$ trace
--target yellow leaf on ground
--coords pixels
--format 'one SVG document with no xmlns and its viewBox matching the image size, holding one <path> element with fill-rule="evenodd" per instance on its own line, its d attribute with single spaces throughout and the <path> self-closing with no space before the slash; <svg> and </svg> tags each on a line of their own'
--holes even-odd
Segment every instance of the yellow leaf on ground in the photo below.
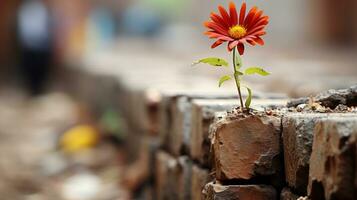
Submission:
<svg viewBox="0 0 357 200">
<path fill-rule="evenodd" d="M 64 133 L 60 139 L 60 143 L 61 149 L 65 151 L 70 153 L 75 152 L 95 146 L 98 141 L 99 137 L 99 134 L 97 130 L 93 127 L 89 125 L 78 125 L 68 130 Z"/>
</svg>

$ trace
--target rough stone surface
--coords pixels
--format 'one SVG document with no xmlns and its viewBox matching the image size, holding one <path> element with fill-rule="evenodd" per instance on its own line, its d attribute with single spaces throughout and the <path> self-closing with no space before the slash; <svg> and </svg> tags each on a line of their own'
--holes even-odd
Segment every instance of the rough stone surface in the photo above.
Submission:
<svg viewBox="0 0 357 200">
<path fill-rule="evenodd" d="M 281 192 L 280 196 L 280 200 L 296 200 L 300 197 L 299 196 L 293 193 L 292 192 L 289 188 L 284 188 Z"/>
<path fill-rule="evenodd" d="M 273 200 L 277 199 L 277 196 L 276 191 L 272 186 L 262 185 L 225 185 L 225 186 L 211 182 L 205 186 L 204 193 L 204 199 L 207 200 Z"/>
<path fill-rule="evenodd" d="M 334 108 L 340 104 L 344 105 L 353 106 L 357 106 L 357 85 L 354 85 L 347 89 L 334 90 L 330 90 L 317 94 L 314 98 L 315 101 L 321 102 L 321 105 L 332 108 Z M 300 98 L 291 101 L 286 105 L 289 107 L 295 107 L 299 105 L 300 104 L 308 103 L 309 99 L 310 98 Z"/>
<path fill-rule="evenodd" d="M 241 117 L 224 117 L 219 119 L 211 126 L 210 136 L 213 149 L 215 167 L 217 180 L 225 181 L 226 180 L 238 179 L 247 180 L 261 176 L 268 176 L 280 174 L 280 165 L 281 165 L 279 156 L 281 156 L 280 149 L 280 127 L 281 121 L 279 117 L 263 115 L 259 116 L 258 114 Z"/>
<path fill-rule="evenodd" d="M 211 181 L 211 178 L 209 174 L 209 171 L 201 168 L 196 165 L 193 165 L 192 167 L 191 186 L 191 199 L 194 200 L 201 200 L 203 199 L 202 192 L 206 184 Z"/>
<path fill-rule="evenodd" d="M 317 121 L 321 119 L 334 117 L 345 116 L 353 116 L 353 114 L 321 113 L 286 113 L 283 118 L 282 122 L 283 126 L 283 132 L 282 136 L 283 140 L 284 156 L 285 171 L 286 181 L 290 187 L 294 188 L 299 195 L 306 195 L 306 190 L 308 181 L 309 169 L 310 157 L 312 149 L 314 130 L 315 125 Z"/>
<path fill-rule="evenodd" d="M 309 182 L 308 187 L 308 193 L 311 199 L 338 199 L 351 200 L 357 198 L 354 184 L 355 182 L 355 176 L 354 178 L 355 170 L 356 144 L 353 136 L 357 134 L 357 116 L 352 117 L 337 117 L 320 120 L 315 127 L 314 140 L 310 162 Z"/>
<path fill-rule="evenodd" d="M 327 116 L 327 114 L 303 113 L 287 113 L 283 118 L 282 122 L 283 126 L 283 132 L 282 136 L 283 140 L 284 152 L 285 174 L 288 185 L 298 191 L 300 195 L 306 194 L 306 188 L 308 180 L 309 166 L 309 162 L 311 153 L 313 138 L 313 132 L 315 124 L 317 120 Z"/>
</svg>

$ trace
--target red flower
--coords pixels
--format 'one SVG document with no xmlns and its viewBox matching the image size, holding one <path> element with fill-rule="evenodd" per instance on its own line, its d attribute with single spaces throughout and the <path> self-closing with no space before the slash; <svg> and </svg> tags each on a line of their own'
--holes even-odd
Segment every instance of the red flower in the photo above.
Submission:
<svg viewBox="0 0 357 200">
<path fill-rule="evenodd" d="M 244 52 L 244 43 L 248 43 L 253 46 L 257 44 L 264 45 L 264 40 L 260 37 L 266 34 L 264 30 L 269 21 L 269 17 L 263 15 L 263 11 L 259 10 L 257 7 L 253 7 L 246 16 L 246 3 L 244 2 L 241 7 L 239 17 L 238 17 L 236 8 L 234 3 L 230 1 L 229 8 L 229 13 L 221 6 L 218 7 L 221 16 L 220 16 L 212 12 L 210 17 L 212 21 L 205 22 L 204 25 L 211 30 L 205 33 L 206 35 L 217 40 L 210 48 L 214 48 L 220 45 L 225 42 L 228 42 L 228 51 L 232 51 L 236 46 L 241 56 Z"/>
</svg>

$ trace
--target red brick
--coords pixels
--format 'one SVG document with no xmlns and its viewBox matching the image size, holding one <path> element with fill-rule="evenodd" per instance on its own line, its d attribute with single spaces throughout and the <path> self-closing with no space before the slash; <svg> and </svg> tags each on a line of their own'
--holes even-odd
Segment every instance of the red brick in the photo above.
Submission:
<svg viewBox="0 0 357 200">
<path fill-rule="evenodd" d="M 281 156 L 280 147 L 280 117 L 262 115 L 260 116 L 256 114 L 243 117 L 224 117 L 213 124 L 210 135 L 212 141 L 216 175 L 216 179 L 221 180 L 238 179 L 249 180 L 256 177 L 263 176 L 277 176 L 281 173 L 280 166 L 281 165 L 279 156 Z"/>
<path fill-rule="evenodd" d="M 225 111 L 232 110 L 232 108 L 236 107 L 239 102 L 237 99 L 212 100 L 201 99 L 197 99 L 192 101 L 191 133 L 190 152 L 192 159 L 199 161 L 201 165 L 205 166 L 210 167 L 211 161 L 210 151 L 209 128 L 214 121 L 215 113 Z M 282 106 L 286 104 L 286 100 L 276 99 L 271 100 L 265 99 L 255 99 L 252 104 L 252 108 L 260 110 L 263 110 L 267 108 L 273 108 Z"/>
</svg>

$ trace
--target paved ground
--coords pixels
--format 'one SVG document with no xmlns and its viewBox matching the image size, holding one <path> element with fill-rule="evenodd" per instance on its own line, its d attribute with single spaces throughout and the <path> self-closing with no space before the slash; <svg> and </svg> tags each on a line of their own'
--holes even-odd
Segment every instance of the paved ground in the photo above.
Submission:
<svg viewBox="0 0 357 200">
<path fill-rule="evenodd" d="M 120 168 L 118 164 L 118 154 L 114 146 L 107 142 L 102 142 L 94 148 L 70 155 L 62 152 L 57 148 L 57 143 L 59 135 L 67 128 L 79 121 L 76 103 L 66 95 L 59 93 L 54 93 L 31 99 L 25 96 L 18 90 L 0 91 L 0 193 L 1 199 L 8 200 L 63 200 L 69 200 L 73 199 L 77 200 L 86 199 L 104 200 L 108 199 L 125 199 L 125 192 L 120 190 L 118 186 L 119 175 Z"/>
</svg>

